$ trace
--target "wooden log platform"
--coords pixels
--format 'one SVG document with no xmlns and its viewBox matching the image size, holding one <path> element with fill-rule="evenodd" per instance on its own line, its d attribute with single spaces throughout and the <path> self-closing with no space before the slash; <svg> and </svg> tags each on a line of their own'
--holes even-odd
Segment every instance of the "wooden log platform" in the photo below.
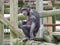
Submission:
<svg viewBox="0 0 60 45">
<path fill-rule="evenodd" d="M 53 43 L 43 42 L 39 41 L 29 40 L 25 42 L 24 43 L 21 39 L 20 42 L 19 40 L 17 45 L 56 45 Z M 15 44 L 17 41 L 14 43 Z"/>
<path fill-rule="evenodd" d="M 57 45 L 53 43 L 42 42 L 38 41 L 32 41 L 34 40 L 30 41 L 29 40 L 26 42 L 19 41 L 18 44 L 19 45 Z M 5 40 L 4 43 L 4 45 L 10 45 L 10 41 L 9 40 Z"/>
<path fill-rule="evenodd" d="M 25 44 L 23 45 L 56 45 L 54 43 L 50 43 L 38 41 L 35 41 L 31 40 L 33 41 L 21 42 L 21 40 L 19 44 L 21 45 Z"/>
<path fill-rule="evenodd" d="M 54 44 L 54 43 L 43 42 L 39 41 L 29 40 L 25 42 L 24 43 L 21 39 L 20 41 L 17 40 L 13 42 L 13 45 L 16 45 L 14 44 L 19 45 L 57 45 L 57 44 L 60 45 L 60 43 L 55 44 L 57 43 Z M 4 45 L 10 45 L 10 40 L 4 40 Z M 15 43 L 18 42 L 17 44 Z"/>
</svg>

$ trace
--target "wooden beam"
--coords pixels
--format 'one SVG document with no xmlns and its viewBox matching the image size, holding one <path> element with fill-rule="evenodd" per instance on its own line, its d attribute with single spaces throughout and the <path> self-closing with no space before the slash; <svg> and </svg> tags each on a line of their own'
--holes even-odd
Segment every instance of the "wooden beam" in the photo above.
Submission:
<svg viewBox="0 0 60 45">
<path fill-rule="evenodd" d="M 56 9 L 55 4 L 56 0 L 51 0 L 52 6 L 54 11 Z M 56 16 L 52 16 L 52 24 L 55 24 L 56 18 Z M 57 27 L 53 26 L 52 28 L 53 32 L 57 29 L 54 29 Z"/>
<path fill-rule="evenodd" d="M 42 12 L 43 10 L 43 0 L 36 0 L 36 9 L 38 13 Z M 39 34 L 38 32 L 37 38 L 41 38 L 42 40 L 43 36 L 43 31 L 39 29 Z M 40 18 L 40 27 L 42 24 L 42 18 Z"/>
<path fill-rule="evenodd" d="M 46 11 L 42 11 L 40 14 L 41 19 L 43 17 L 45 17 L 55 16 L 59 16 L 60 14 L 60 9 L 56 9 L 54 10 Z M 21 15 L 18 15 L 19 19 Z M 10 16 L 9 17 L 5 17 L 5 18 L 9 18 Z"/>
<path fill-rule="evenodd" d="M 45 5 L 49 5 L 47 4 L 51 1 L 43 1 L 44 6 Z M 60 5 L 60 1 L 55 1 L 55 5 Z"/>
<path fill-rule="evenodd" d="M 2 25 L 0 21 L 0 45 L 3 45 L 3 41 L 4 33 L 3 28 L 4 30 L 3 25 L 3 23 Z M 3 17 L 4 13 L 4 0 L 0 0 L 0 13 Z"/>
<path fill-rule="evenodd" d="M 55 5 L 60 5 L 60 1 L 55 1 Z"/>
<path fill-rule="evenodd" d="M 50 43 L 52 42 L 52 37 L 49 35 L 44 35 L 44 40 Z"/>
<path fill-rule="evenodd" d="M 18 15 L 17 17 L 18 13 L 18 0 L 14 1 L 16 0 L 10 0 L 10 22 L 13 23 L 17 28 L 18 26 Z"/>
<path fill-rule="evenodd" d="M 60 32 L 52 32 L 52 35 L 59 35 L 60 37 Z"/>
<path fill-rule="evenodd" d="M 18 0 L 10 0 L 10 20 L 11 24 L 13 24 L 17 29 L 18 25 L 18 15 L 17 17 L 18 11 Z M 10 41 L 11 39 L 10 45 L 13 45 L 13 42 L 12 42 L 14 38 L 18 37 L 19 39 L 19 36 L 14 36 L 14 34 L 11 30 L 10 35 Z"/>
<path fill-rule="evenodd" d="M 53 7 L 49 5 L 43 5 L 43 9 L 46 10 L 52 10 Z M 5 8 L 5 13 L 10 13 L 10 8 Z M 18 10 L 19 10 L 19 9 L 18 8 Z"/>
<path fill-rule="evenodd" d="M 40 17 L 47 17 L 52 16 L 56 16 L 60 15 L 60 9 L 57 9 L 48 11 L 43 11 L 40 13 Z"/>
<path fill-rule="evenodd" d="M 20 41 L 19 40 L 17 45 L 54 45 L 56 44 L 52 43 L 43 42 L 31 40 L 32 41 L 28 40 L 27 42 Z M 16 42 L 17 42 L 17 41 L 16 40 Z M 15 42 L 15 44 L 16 44 L 16 43 Z"/>
<path fill-rule="evenodd" d="M 52 35 L 58 39 L 59 41 L 60 39 L 60 32 L 52 32 Z"/>
<path fill-rule="evenodd" d="M 9 21 L 0 14 L 0 21 L 11 29 L 11 31 L 15 33 L 16 35 L 15 36 L 23 37 L 24 35 L 21 30 L 22 29 L 17 28 L 13 23 L 12 25 L 10 21 Z"/>
<path fill-rule="evenodd" d="M 43 1 L 43 5 L 48 5 L 49 2 L 52 2 L 50 1 Z"/>
</svg>

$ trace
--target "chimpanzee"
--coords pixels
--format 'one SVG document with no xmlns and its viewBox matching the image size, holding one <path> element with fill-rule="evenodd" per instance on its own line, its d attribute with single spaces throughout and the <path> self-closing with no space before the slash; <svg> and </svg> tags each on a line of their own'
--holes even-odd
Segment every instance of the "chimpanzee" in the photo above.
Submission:
<svg viewBox="0 0 60 45">
<path fill-rule="evenodd" d="M 22 8 L 22 11 L 23 15 L 27 16 L 27 21 L 24 22 L 24 20 L 22 25 L 19 25 L 19 29 L 20 27 L 23 31 L 25 35 L 24 39 L 22 40 L 24 41 L 29 40 L 33 40 L 36 35 L 37 31 L 38 32 L 40 25 L 40 17 L 38 12 L 34 9 L 33 10 L 30 6 L 26 6 Z"/>
</svg>

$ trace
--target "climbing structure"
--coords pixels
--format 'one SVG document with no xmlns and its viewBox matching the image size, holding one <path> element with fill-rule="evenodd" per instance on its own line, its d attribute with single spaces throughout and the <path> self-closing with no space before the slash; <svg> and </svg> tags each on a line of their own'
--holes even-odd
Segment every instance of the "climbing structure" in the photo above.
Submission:
<svg viewBox="0 0 60 45">
<path fill-rule="evenodd" d="M 57 32 L 55 31 L 55 26 L 60 26 L 60 24 L 55 24 L 55 16 L 60 15 L 60 9 L 55 9 L 55 5 L 57 5 L 60 4 L 60 1 L 55 1 L 55 0 L 48 0 L 47 1 L 45 0 L 44 2 L 43 0 L 36 0 L 38 2 L 36 3 L 36 8 L 37 8 L 37 10 L 40 13 L 40 16 L 42 18 L 42 23 L 41 24 L 43 25 L 44 28 L 43 28 L 43 35 L 41 34 L 43 36 L 43 40 L 47 41 L 47 42 L 50 42 L 50 43 L 43 43 L 43 45 L 48 45 L 51 44 L 51 45 L 55 45 L 55 44 L 51 44 L 52 42 L 56 42 L 56 41 L 60 40 L 60 32 Z M 25 44 L 25 45 L 42 45 L 42 42 L 41 41 L 27 41 L 27 42 L 24 42 L 22 40 L 21 37 L 23 37 L 24 36 L 23 33 L 21 33 L 21 29 L 20 29 L 17 27 L 17 20 L 18 20 L 18 16 L 17 16 L 18 15 L 17 9 L 18 7 L 17 6 L 18 6 L 18 0 L 15 1 L 15 0 L 10 0 L 10 14 L 12 15 L 10 17 L 11 20 L 10 21 L 8 20 L 3 16 L 4 14 L 2 10 L 4 9 L 4 4 L 3 4 L 3 0 L 0 0 L 0 2 L 2 2 L 0 5 L 1 8 L 0 10 L 1 10 L 1 13 L 0 13 L 0 21 L 1 23 L 9 27 L 10 28 L 11 32 L 10 34 L 11 34 L 11 41 L 10 42 L 11 42 L 11 45 L 15 45 L 16 44 L 16 45 L 24 45 Z M 3 31 L 2 30 L 0 30 L 0 37 L 3 38 Z M 49 10 L 47 11 L 47 10 L 43 10 L 43 7 L 47 8 L 48 7 L 48 8 L 51 8 L 52 10 Z M 2 43 L 3 39 L 2 40 L 0 40 L 0 44 L 2 45 L 3 43 Z M 40 40 L 41 38 L 38 39 L 38 38 L 35 38 L 37 39 Z M 0 25 L 0 29 L 2 26 Z M 40 32 L 38 34 L 40 34 Z M 18 39 L 15 39 L 18 38 Z M 42 1 L 40 2 L 40 1 Z M 41 8 L 39 9 L 39 8 Z M 40 9 L 42 9 L 40 10 Z M 42 6 L 42 7 L 41 7 Z M 20 17 L 20 16 L 19 16 Z M 42 30 L 41 30 L 42 31 Z M 54 31 L 54 32 L 53 31 Z M 1 32 L 2 32 L 2 33 Z M 13 33 L 14 33 L 14 34 Z"/>
</svg>

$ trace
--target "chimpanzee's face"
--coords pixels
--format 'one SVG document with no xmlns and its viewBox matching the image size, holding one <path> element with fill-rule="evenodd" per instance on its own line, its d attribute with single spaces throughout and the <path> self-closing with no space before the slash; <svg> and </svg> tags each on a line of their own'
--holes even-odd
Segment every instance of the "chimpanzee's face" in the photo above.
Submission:
<svg viewBox="0 0 60 45">
<path fill-rule="evenodd" d="M 23 15 L 27 16 L 28 12 L 25 10 L 22 11 Z"/>
</svg>

